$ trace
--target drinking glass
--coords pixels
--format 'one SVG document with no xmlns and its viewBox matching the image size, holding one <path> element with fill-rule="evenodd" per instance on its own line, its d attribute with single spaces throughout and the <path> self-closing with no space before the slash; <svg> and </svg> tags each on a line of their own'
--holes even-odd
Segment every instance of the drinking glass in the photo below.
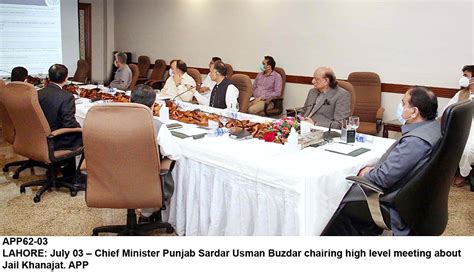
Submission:
<svg viewBox="0 0 474 272">
<path fill-rule="evenodd" d="M 359 127 L 360 121 L 358 116 L 350 116 L 349 119 L 349 123 L 350 129 L 358 130 L 356 129 Z"/>
</svg>

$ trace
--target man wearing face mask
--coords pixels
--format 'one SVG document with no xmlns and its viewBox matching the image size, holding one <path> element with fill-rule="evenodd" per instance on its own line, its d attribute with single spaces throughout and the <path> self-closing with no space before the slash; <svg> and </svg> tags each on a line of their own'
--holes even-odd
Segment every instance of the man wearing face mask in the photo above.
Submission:
<svg viewBox="0 0 474 272">
<path fill-rule="evenodd" d="M 248 110 L 250 114 L 256 114 L 264 110 L 265 102 L 267 99 L 280 96 L 282 89 L 282 79 L 280 74 L 274 71 L 276 64 L 275 60 L 270 56 L 265 56 L 260 65 L 260 72 L 254 81 L 253 86 L 253 96 L 255 99 L 250 102 Z M 268 109 L 272 109 L 274 107 L 273 103 L 268 104 Z"/>
<path fill-rule="evenodd" d="M 453 181 L 453 185 L 456 187 L 460 187 L 464 185 L 467 180 L 469 175 L 471 171 L 471 165 L 474 164 L 474 128 L 471 124 L 471 127 L 469 137 L 459 163 L 459 170 L 456 174 Z M 443 111 L 444 112 L 448 106 L 460 102 L 474 99 L 474 79 L 472 76 L 474 73 L 474 65 L 467 65 L 462 68 L 463 74 L 459 81 L 460 89 L 450 100 Z M 474 124 L 474 116 L 472 121 Z"/>
<path fill-rule="evenodd" d="M 426 88 L 416 86 L 407 91 L 397 109 L 397 116 L 402 124 L 402 137 L 391 146 L 375 166 L 370 167 L 366 167 L 360 170 L 359 175 L 380 186 L 387 189 L 392 187 L 402 180 L 406 180 L 414 176 L 429 160 L 433 149 L 441 138 L 441 132 L 440 123 L 435 120 L 437 113 L 438 104 L 436 95 Z M 395 210 L 391 209 L 391 229 L 395 235 L 410 235 L 410 230 Z M 350 190 L 356 190 L 360 191 L 359 187 L 353 185 Z"/>
<path fill-rule="evenodd" d="M 110 84 L 109 86 L 113 88 L 116 88 L 120 90 L 128 90 L 126 89 L 130 86 L 132 79 L 132 74 L 131 70 L 127 64 L 126 63 L 127 59 L 127 55 L 123 52 L 119 52 L 115 54 L 115 56 L 114 65 L 118 68 L 115 74 L 114 79 Z"/>
<path fill-rule="evenodd" d="M 196 86 L 196 82 L 192 77 L 187 74 L 187 66 L 185 62 L 181 60 L 173 60 L 170 64 L 170 77 L 166 81 L 165 85 L 161 91 L 161 94 L 171 96 L 178 100 L 181 100 L 186 102 L 190 102 L 193 97 L 192 91 Z"/>
</svg>

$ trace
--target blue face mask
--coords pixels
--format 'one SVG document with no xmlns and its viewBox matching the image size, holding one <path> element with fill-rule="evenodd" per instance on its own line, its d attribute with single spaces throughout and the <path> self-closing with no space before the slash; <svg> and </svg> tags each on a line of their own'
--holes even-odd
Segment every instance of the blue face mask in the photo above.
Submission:
<svg viewBox="0 0 474 272">
<path fill-rule="evenodd" d="M 261 63 L 259 66 L 260 71 L 263 72 L 265 71 L 265 65 Z"/>
<path fill-rule="evenodd" d="M 404 110 L 401 101 L 398 105 L 396 115 L 397 118 L 402 125 L 405 125 L 406 121 L 402 116 Z"/>
</svg>

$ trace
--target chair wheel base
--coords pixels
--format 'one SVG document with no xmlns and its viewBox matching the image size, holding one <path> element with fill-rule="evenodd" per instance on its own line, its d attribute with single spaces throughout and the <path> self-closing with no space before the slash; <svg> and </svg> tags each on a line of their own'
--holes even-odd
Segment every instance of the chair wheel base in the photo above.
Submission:
<svg viewBox="0 0 474 272">
<path fill-rule="evenodd" d="M 20 187 L 20 193 L 22 194 L 26 193 L 26 189 L 24 187 Z"/>
<path fill-rule="evenodd" d="M 33 199 L 34 202 L 37 203 L 41 201 L 41 200 L 39 196 L 35 196 Z"/>
<path fill-rule="evenodd" d="M 8 172 L 8 167 L 4 166 L 2 169 L 4 173 Z"/>
<path fill-rule="evenodd" d="M 71 190 L 70 192 L 70 196 L 73 197 L 77 196 L 77 191 Z"/>
<path fill-rule="evenodd" d="M 19 173 L 14 173 L 12 176 L 13 179 L 19 179 Z"/>
</svg>

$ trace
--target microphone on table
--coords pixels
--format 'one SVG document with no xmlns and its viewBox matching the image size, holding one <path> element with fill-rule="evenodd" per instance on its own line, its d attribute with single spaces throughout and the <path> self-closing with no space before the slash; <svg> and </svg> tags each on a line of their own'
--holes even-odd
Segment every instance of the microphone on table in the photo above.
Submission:
<svg viewBox="0 0 474 272">
<path fill-rule="evenodd" d="M 341 121 L 333 120 L 330 123 L 330 124 L 328 129 L 329 130 L 323 133 L 323 137 L 326 141 L 327 140 L 334 138 L 342 136 L 341 135 L 341 134 L 335 131 L 331 131 L 331 130 L 333 123 L 338 122 L 340 122 Z"/>
<path fill-rule="evenodd" d="M 182 96 L 181 95 L 186 93 L 190 91 L 194 88 L 196 87 L 193 86 L 189 86 L 191 87 L 187 88 L 187 90 L 178 94 L 171 99 L 171 101 L 175 101 L 175 100 L 178 96 Z"/>
</svg>

